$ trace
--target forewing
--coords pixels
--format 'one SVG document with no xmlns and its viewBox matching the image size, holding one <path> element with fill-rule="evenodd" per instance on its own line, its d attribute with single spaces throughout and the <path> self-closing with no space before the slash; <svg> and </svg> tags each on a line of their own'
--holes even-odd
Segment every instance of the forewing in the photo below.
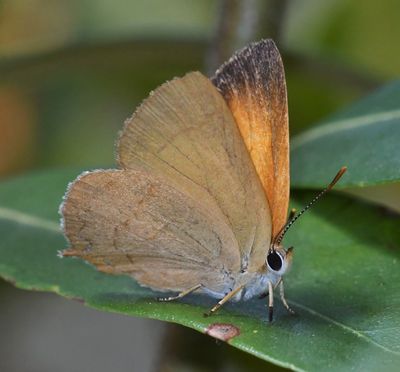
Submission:
<svg viewBox="0 0 400 372">
<path fill-rule="evenodd" d="M 289 142 L 287 96 L 283 64 L 278 50 L 272 40 L 264 40 L 251 44 L 238 52 L 218 70 L 211 80 L 224 97 L 236 121 L 261 181 L 267 197 L 272 216 L 272 235 L 275 236 L 286 222 L 289 199 Z"/>
<path fill-rule="evenodd" d="M 71 246 L 63 255 L 80 257 L 96 266 L 101 271 L 117 274 L 129 274 L 145 285 L 156 289 L 180 291 L 201 283 L 207 287 L 218 292 L 223 290 L 229 282 L 225 270 L 238 270 L 240 259 L 238 248 L 234 249 L 236 241 L 229 226 L 225 224 L 223 216 L 211 206 L 194 199 L 180 191 L 163 179 L 146 172 L 134 170 L 92 171 L 81 175 L 69 188 L 62 209 L 64 232 Z"/>
<path fill-rule="evenodd" d="M 267 202 L 260 182 L 232 115 L 224 99 L 208 79 L 197 71 L 166 83 L 153 92 L 138 109 L 132 118 L 128 120 L 121 135 L 117 149 L 120 167 L 127 169 L 140 169 L 162 175 L 183 192 L 191 196 L 206 206 L 213 206 L 213 210 L 219 210 L 235 235 L 238 244 L 231 247 L 232 252 L 239 249 L 241 260 L 241 268 L 256 271 L 264 264 L 266 254 L 271 238 L 271 220 Z"/>
</svg>

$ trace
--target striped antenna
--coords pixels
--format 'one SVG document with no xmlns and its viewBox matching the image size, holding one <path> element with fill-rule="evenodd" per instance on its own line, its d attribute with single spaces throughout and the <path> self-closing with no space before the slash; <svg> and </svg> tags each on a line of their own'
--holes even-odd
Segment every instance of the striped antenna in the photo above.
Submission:
<svg viewBox="0 0 400 372">
<path fill-rule="evenodd" d="M 289 229 L 302 214 L 303 214 L 316 202 L 325 194 L 333 188 L 346 171 L 348 167 L 343 166 L 338 172 L 334 178 L 329 185 L 316 196 L 315 196 L 313 200 L 308 204 L 299 212 L 285 224 L 279 233 L 278 233 L 273 241 L 272 247 L 281 243 L 285 235 Z"/>
</svg>

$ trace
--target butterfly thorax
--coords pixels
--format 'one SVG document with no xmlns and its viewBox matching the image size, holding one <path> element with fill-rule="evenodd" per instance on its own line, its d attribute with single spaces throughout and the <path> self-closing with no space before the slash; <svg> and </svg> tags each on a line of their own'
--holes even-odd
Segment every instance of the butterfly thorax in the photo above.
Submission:
<svg viewBox="0 0 400 372">
<path fill-rule="evenodd" d="M 204 291 L 215 298 L 221 298 L 236 288 L 243 286 L 243 288 L 233 299 L 234 301 L 247 300 L 265 293 L 268 292 L 268 284 L 271 283 L 272 287 L 275 288 L 281 280 L 283 275 L 287 272 L 291 265 L 292 257 L 292 248 L 286 249 L 279 245 L 271 248 L 268 253 L 265 264 L 256 272 L 252 272 L 245 270 L 233 275 L 227 275 L 224 281 L 225 287 L 224 285 L 223 291 L 213 291 L 204 287 Z"/>
<path fill-rule="evenodd" d="M 235 295 L 236 296 L 231 300 L 235 301 L 248 300 L 252 298 L 268 292 L 268 282 L 271 282 L 274 288 L 279 282 L 282 276 L 270 271 L 265 266 L 261 271 L 252 273 L 248 272 L 243 272 L 236 275 L 230 280 L 226 282 L 226 287 L 220 292 L 211 290 L 208 288 L 203 289 L 205 293 L 215 298 L 223 298 L 228 293 L 232 291 L 233 289 L 243 285 L 245 287 Z"/>
<path fill-rule="evenodd" d="M 267 270 L 263 273 L 258 273 L 254 275 L 251 281 L 247 283 L 242 292 L 240 297 L 236 300 L 248 300 L 254 297 L 259 296 L 268 292 L 268 282 L 270 282 L 274 288 L 278 285 L 281 279 L 281 276 L 273 272 Z"/>
</svg>

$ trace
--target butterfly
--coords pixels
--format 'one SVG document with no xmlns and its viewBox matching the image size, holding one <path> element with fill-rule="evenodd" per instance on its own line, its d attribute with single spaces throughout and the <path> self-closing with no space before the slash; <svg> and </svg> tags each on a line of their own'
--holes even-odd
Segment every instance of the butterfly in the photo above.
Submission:
<svg viewBox="0 0 400 372">
<path fill-rule="evenodd" d="M 344 172 L 343 167 L 330 185 L 315 198 L 304 210 L 288 219 L 289 193 L 289 138 L 287 96 L 283 64 L 278 50 L 272 40 L 262 40 L 251 44 L 236 53 L 209 79 L 199 72 L 192 72 L 163 84 L 150 94 L 126 122 L 117 142 L 117 169 L 85 172 L 69 185 L 61 207 L 63 231 L 70 245 L 62 255 L 80 257 L 104 273 L 130 275 L 140 284 L 158 291 L 179 292 L 176 296 L 164 297 L 164 301 L 175 300 L 193 292 L 201 292 L 219 300 L 207 315 L 212 314 L 229 300 L 238 301 L 269 293 L 269 320 L 273 317 L 273 290 L 279 286 L 282 303 L 292 313 L 284 295 L 283 276 L 291 265 L 293 249 L 285 249 L 281 243 L 286 231 L 301 214 L 324 193 L 331 189 Z"/>
</svg>

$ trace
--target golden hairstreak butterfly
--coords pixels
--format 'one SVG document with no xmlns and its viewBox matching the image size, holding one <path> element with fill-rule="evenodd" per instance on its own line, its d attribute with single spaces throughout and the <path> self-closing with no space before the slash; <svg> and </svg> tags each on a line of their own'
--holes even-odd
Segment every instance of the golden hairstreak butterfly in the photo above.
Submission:
<svg viewBox="0 0 400 372">
<path fill-rule="evenodd" d="M 62 255 L 80 257 L 106 273 L 131 275 L 142 285 L 161 291 L 177 291 L 179 295 L 162 299 L 173 300 L 195 291 L 200 291 L 221 300 L 210 310 L 209 315 L 229 300 L 246 300 L 269 292 L 269 317 L 272 321 L 273 291 L 279 285 L 282 303 L 291 312 L 283 293 L 283 276 L 291 264 L 292 250 L 283 248 L 281 242 L 286 231 L 305 210 L 336 183 L 345 171 L 344 166 L 329 186 L 316 197 L 304 210 L 288 219 L 287 214 L 289 199 L 289 151 L 287 98 L 284 71 L 280 55 L 272 40 L 264 40 L 251 44 L 238 52 L 218 70 L 211 80 L 196 71 L 161 85 L 142 103 L 132 117 L 126 121 L 117 144 L 117 157 L 118 169 L 84 172 L 69 186 L 61 209 L 64 232 L 71 246 Z"/>
</svg>

